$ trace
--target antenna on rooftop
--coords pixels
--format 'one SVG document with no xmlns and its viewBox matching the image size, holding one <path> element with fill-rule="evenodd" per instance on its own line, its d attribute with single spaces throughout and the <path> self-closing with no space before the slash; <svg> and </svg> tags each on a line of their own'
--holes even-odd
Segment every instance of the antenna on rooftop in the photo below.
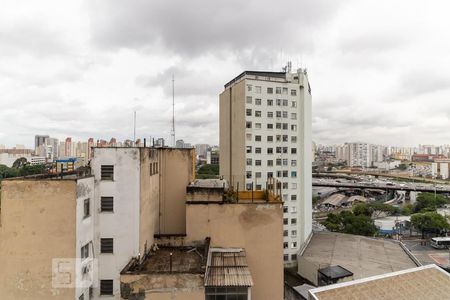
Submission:
<svg viewBox="0 0 450 300">
<path fill-rule="evenodd" d="M 174 84 L 174 74 L 172 74 L 172 122 L 171 137 L 172 147 L 175 147 L 175 123 L 174 106 L 174 97 L 175 93 Z"/>
<path fill-rule="evenodd" d="M 136 111 L 134 111 L 134 119 L 133 134 L 133 143 L 137 142 L 136 141 Z"/>
</svg>

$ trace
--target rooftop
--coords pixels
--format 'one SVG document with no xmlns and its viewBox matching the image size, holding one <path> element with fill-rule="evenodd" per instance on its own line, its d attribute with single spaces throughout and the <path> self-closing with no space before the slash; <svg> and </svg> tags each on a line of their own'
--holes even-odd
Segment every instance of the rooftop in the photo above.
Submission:
<svg viewBox="0 0 450 300">
<path fill-rule="evenodd" d="M 205 282 L 205 286 L 223 287 L 226 286 L 241 286 L 248 287 L 253 285 L 253 281 L 251 275 L 246 259 L 245 250 L 238 248 L 211 248 L 206 271 Z"/>
<path fill-rule="evenodd" d="M 353 273 L 354 279 L 364 278 L 369 276 L 378 275 L 411 268 L 417 266 L 397 242 L 354 235 L 328 232 L 315 232 L 301 257 L 322 268 L 329 266 L 339 265 L 347 269 Z"/>
<path fill-rule="evenodd" d="M 321 300 L 342 299 L 356 300 L 365 299 L 399 300 L 420 299 L 436 300 L 441 299 L 448 299 L 450 294 L 450 274 L 442 270 L 435 265 L 428 265 L 409 269 L 352 281 L 331 285 L 310 290 L 311 299 Z"/>
<path fill-rule="evenodd" d="M 171 273 L 175 274 L 186 273 L 195 273 L 202 274 L 206 271 L 204 269 L 206 258 L 204 254 L 205 249 L 201 247 L 162 247 L 157 250 L 150 252 L 150 254 L 140 265 L 135 261 L 132 260 L 121 273 L 144 274 L 166 274 Z"/>
<path fill-rule="evenodd" d="M 233 79 L 227 83 L 225 84 L 225 88 L 233 84 L 246 75 L 251 75 L 265 77 L 282 78 L 282 79 L 286 78 L 286 73 L 284 72 L 278 72 L 258 71 L 244 71 Z"/>
</svg>

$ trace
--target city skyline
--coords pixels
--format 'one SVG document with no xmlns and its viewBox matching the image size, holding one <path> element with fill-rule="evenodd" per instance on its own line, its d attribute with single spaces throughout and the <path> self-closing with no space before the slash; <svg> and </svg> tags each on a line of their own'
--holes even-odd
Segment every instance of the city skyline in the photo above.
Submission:
<svg viewBox="0 0 450 300">
<path fill-rule="evenodd" d="M 133 1 L 125 4 L 102 2 L 61 3 L 56 1 L 43 1 L 36 5 L 24 6 L 8 0 L 0 14 L 0 53 L 5 59 L 0 65 L 1 84 L 0 139 L 2 144 L 27 144 L 34 134 L 49 134 L 60 138 L 71 136 L 78 140 L 93 136 L 106 138 L 113 136 L 121 140 L 133 137 L 133 111 L 138 111 L 137 136 L 169 136 L 171 116 L 171 75 L 175 75 L 175 104 L 177 137 L 199 143 L 218 144 L 218 94 L 223 88 L 223 83 L 245 70 L 278 70 L 290 59 L 295 70 L 298 66 L 306 67 L 313 84 L 313 140 L 317 143 L 341 143 L 347 140 L 366 140 L 370 136 L 370 143 L 406 146 L 422 143 L 445 144 L 450 112 L 448 76 L 450 46 L 442 31 L 450 25 L 445 15 L 446 2 L 438 1 L 435 6 L 424 7 L 420 1 L 348 1 L 338 4 L 325 1 L 290 1 L 285 4 L 293 9 L 276 9 L 264 2 L 239 4 L 240 14 L 234 14 L 234 5 L 202 4 L 202 12 L 181 2 Z M 198 16 L 203 13 L 214 15 L 216 22 Z M 198 82 L 205 74 L 209 80 Z M 129 16 L 133 16 L 134 22 L 128 22 Z M 278 22 L 266 22 L 269 18 Z"/>
</svg>

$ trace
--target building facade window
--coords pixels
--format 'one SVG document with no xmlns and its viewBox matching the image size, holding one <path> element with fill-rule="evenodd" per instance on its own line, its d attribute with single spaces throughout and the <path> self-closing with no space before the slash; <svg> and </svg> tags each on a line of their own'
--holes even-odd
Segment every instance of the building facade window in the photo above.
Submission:
<svg viewBox="0 0 450 300">
<path fill-rule="evenodd" d="M 219 299 L 228 300 L 234 299 L 239 300 L 248 300 L 248 288 L 246 287 L 241 287 L 227 286 L 225 287 L 206 287 L 205 290 L 205 300 L 215 300 Z"/>
<path fill-rule="evenodd" d="M 114 204 L 113 197 L 101 197 L 101 199 L 100 208 L 101 212 L 113 212 L 114 210 Z"/>
<path fill-rule="evenodd" d="M 252 116 L 252 109 L 246 109 L 246 116 Z"/>
<path fill-rule="evenodd" d="M 87 243 L 87 244 L 81 247 L 81 259 L 83 260 L 89 257 L 89 243 Z"/>
<path fill-rule="evenodd" d="M 247 96 L 246 99 L 246 103 L 248 104 L 252 104 L 252 97 L 251 96 Z"/>
<path fill-rule="evenodd" d="M 110 279 L 106 280 L 100 280 L 100 295 L 113 295 L 113 280 L 109 280 Z"/>
<path fill-rule="evenodd" d="M 89 198 L 84 200 L 83 209 L 83 218 L 86 218 L 90 216 L 90 200 Z"/>
<path fill-rule="evenodd" d="M 297 94 L 295 89 L 291 89 L 291 96 L 296 96 Z"/>
<path fill-rule="evenodd" d="M 272 87 L 268 87 L 267 90 L 267 94 L 273 94 L 273 88 Z"/>
<path fill-rule="evenodd" d="M 105 254 L 110 254 L 114 253 L 114 242 L 113 238 L 101 238 L 100 241 L 100 253 Z"/>
<path fill-rule="evenodd" d="M 255 137 L 255 141 L 260 142 L 261 142 L 261 136 L 260 135 L 256 135 Z"/>
<path fill-rule="evenodd" d="M 273 106 L 273 100 L 271 99 L 267 99 L 267 106 Z"/>
<path fill-rule="evenodd" d="M 256 100 L 255 98 L 255 105 L 261 105 L 261 99 L 257 98 Z"/>
<path fill-rule="evenodd" d="M 261 86 L 255 86 L 255 93 L 260 94 L 261 94 Z"/>
</svg>

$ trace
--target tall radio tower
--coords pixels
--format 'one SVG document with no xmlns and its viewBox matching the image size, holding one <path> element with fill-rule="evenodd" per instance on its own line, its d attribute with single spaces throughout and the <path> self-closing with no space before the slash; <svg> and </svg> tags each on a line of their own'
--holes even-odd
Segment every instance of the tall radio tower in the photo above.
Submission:
<svg viewBox="0 0 450 300">
<path fill-rule="evenodd" d="M 175 91 L 174 86 L 174 74 L 172 74 L 172 122 L 171 137 L 171 141 L 172 147 L 174 147 L 176 146 L 175 139 L 175 123 L 174 106 L 174 95 Z"/>
</svg>

